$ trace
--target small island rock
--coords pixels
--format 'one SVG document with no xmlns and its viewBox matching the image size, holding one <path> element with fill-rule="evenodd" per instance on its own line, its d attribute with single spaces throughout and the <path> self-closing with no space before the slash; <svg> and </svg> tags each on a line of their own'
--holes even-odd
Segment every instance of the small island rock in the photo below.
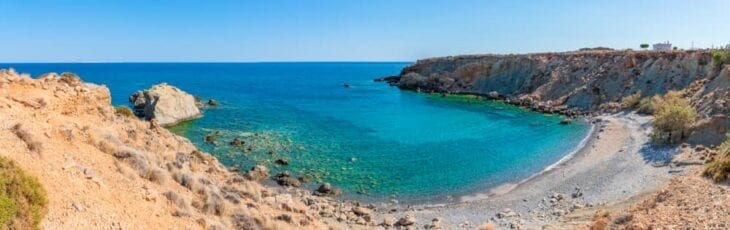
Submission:
<svg viewBox="0 0 730 230">
<path fill-rule="evenodd" d="M 160 125 L 173 125 L 180 122 L 193 119 L 200 117 L 202 113 L 196 105 L 195 98 L 191 95 L 175 87 L 164 83 L 152 86 L 149 90 L 139 91 L 130 96 L 129 100 L 134 106 L 135 115 L 147 120 L 156 119 Z"/>
</svg>

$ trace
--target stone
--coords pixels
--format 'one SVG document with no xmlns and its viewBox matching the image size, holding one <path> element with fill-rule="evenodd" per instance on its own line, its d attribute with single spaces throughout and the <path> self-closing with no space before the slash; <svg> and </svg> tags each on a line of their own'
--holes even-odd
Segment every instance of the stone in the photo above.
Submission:
<svg viewBox="0 0 730 230">
<path fill-rule="evenodd" d="M 626 214 L 621 214 L 617 216 L 613 219 L 613 223 L 616 224 L 620 225 L 625 224 L 629 222 L 633 219 L 633 215 L 632 214 L 624 213 Z"/>
<path fill-rule="evenodd" d="M 193 96 L 175 87 L 164 83 L 153 86 L 149 89 L 142 91 L 138 91 L 129 97 L 129 102 L 133 104 L 135 115 L 146 120 L 156 119 L 160 125 L 167 126 L 176 124 L 183 121 L 195 119 L 203 115 L 197 106 Z"/>
<path fill-rule="evenodd" d="M 359 207 L 359 206 L 357 207 L 353 207 L 352 210 L 353 213 L 358 216 L 371 216 L 372 214 L 372 210 L 369 209 L 364 207 Z"/>
<path fill-rule="evenodd" d="M 572 123 L 572 119 L 568 117 L 565 118 L 560 121 L 560 124 L 565 125 L 570 124 Z"/>
<path fill-rule="evenodd" d="M 496 91 L 490 91 L 488 94 L 489 97 L 493 99 L 498 99 L 500 96 L 498 92 Z"/>
<path fill-rule="evenodd" d="M 318 189 L 314 191 L 314 195 L 321 196 L 333 196 L 341 194 L 341 190 L 339 189 L 333 188 L 333 186 L 329 183 L 323 183 Z"/>
<path fill-rule="evenodd" d="M 410 226 L 415 224 L 416 223 L 416 219 L 414 215 L 410 213 L 408 214 L 407 214 L 403 217 L 397 222 L 397 225 L 402 226 Z"/>
<path fill-rule="evenodd" d="M 245 178 L 252 181 L 258 181 L 263 180 L 269 177 L 269 172 L 267 168 L 265 166 L 261 165 L 255 165 L 245 174 Z"/>
<path fill-rule="evenodd" d="M 397 221 L 395 217 L 391 216 L 385 216 L 382 225 L 385 226 L 389 226 L 387 227 L 394 226 L 397 222 L 395 221 Z"/>
<path fill-rule="evenodd" d="M 219 104 L 217 100 L 213 99 L 209 99 L 207 102 L 207 105 L 212 106 L 218 106 Z"/>
<path fill-rule="evenodd" d="M 246 142 L 244 141 L 243 141 L 237 138 L 234 138 L 230 143 L 230 145 L 235 146 L 240 146 L 244 144 Z"/>
<path fill-rule="evenodd" d="M 297 179 L 292 177 L 287 173 L 283 172 L 278 174 L 273 178 L 279 185 L 287 187 L 299 187 L 301 186 L 301 182 Z"/>
<path fill-rule="evenodd" d="M 274 162 L 277 164 L 282 165 L 289 165 L 289 164 L 288 160 L 284 159 L 278 159 Z"/>
</svg>

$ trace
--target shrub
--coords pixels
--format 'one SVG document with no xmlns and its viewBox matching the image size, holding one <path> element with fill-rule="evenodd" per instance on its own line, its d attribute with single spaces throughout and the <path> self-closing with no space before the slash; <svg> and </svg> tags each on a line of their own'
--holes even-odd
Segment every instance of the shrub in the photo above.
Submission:
<svg viewBox="0 0 730 230">
<path fill-rule="evenodd" d="M 721 67 L 726 64 L 730 64 L 730 44 L 724 48 L 717 50 L 712 53 L 713 61 L 716 67 Z"/>
<path fill-rule="evenodd" d="M 125 106 L 117 106 L 119 107 L 115 107 L 115 114 L 125 117 L 130 117 L 128 118 L 135 117 L 135 116 L 131 109 Z"/>
<path fill-rule="evenodd" d="M 730 134 L 728 132 L 726 141 L 719 146 L 716 156 L 715 160 L 707 165 L 704 171 L 704 175 L 710 177 L 714 180 L 719 182 L 730 179 Z"/>
<path fill-rule="evenodd" d="M 691 107 L 687 101 L 681 97 L 680 93 L 673 91 L 669 91 L 662 99 L 662 100 L 656 108 L 654 121 L 653 124 L 654 130 L 653 137 L 655 141 L 664 143 L 673 144 L 685 138 L 689 133 L 691 127 L 694 123 L 696 119 L 697 113 L 693 107 Z"/>
<path fill-rule="evenodd" d="M 624 97 L 622 100 L 622 107 L 625 109 L 632 109 L 636 108 L 639 104 L 641 99 L 641 92 L 635 92 L 637 93 Z"/>
<path fill-rule="evenodd" d="M 45 189 L 41 185 L 36 178 L 26 174 L 23 170 L 18 167 L 15 162 L 7 158 L 0 156 L 0 229 L 40 229 L 39 224 L 47 212 L 47 204 L 48 202 Z"/>
<path fill-rule="evenodd" d="M 654 114 L 657 109 L 658 105 L 662 103 L 663 101 L 662 97 L 656 96 L 652 96 L 654 97 L 648 97 L 642 98 L 639 102 L 637 106 L 637 110 L 639 113 L 648 114 Z"/>
</svg>

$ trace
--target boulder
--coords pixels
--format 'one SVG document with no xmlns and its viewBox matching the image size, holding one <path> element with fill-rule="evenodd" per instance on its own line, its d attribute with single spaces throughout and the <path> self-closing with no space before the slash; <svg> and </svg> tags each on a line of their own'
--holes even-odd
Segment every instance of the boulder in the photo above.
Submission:
<svg viewBox="0 0 730 230">
<path fill-rule="evenodd" d="M 318 189 L 314 191 L 314 195 L 321 196 L 331 196 L 338 195 L 342 192 L 341 191 L 340 189 L 333 188 L 333 186 L 331 184 L 327 183 L 323 183 Z"/>
<path fill-rule="evenodd" d="M 287 172 L 283 172 L 278 174 L 274 177 L 273 178 L 279 185 L 287 187 L 299 187 L 301 186 L 301 182 L 297 179 L 293 177 L 288 173 Z"/>
<path fill-rule="evenodd" d="M 135 113 L 139 117 L 147 120 L 156 119 L 160 125 L 173 125 L 180 122 L 193 119 L 200 117 L 202 113 L 196 105 L 196 101 L 193 96 L 175 87 L 164 83 L 153 86 L 149 89 L 142 91 L 138 91 L 129 97 L 129 101 L 133 104 Z"/>
<path fill-rule="evenodd" d="M 217 100 L 213 99 L 209 99 L 207 102 L 207 105 L 210 106 L 218 106 L 219 104 Z"/>
<path fill-rule="evenodd" d="M 265 179 L 269 176 L 269 172 L 267 168 L 265 166 L 261 165 L 257 165 L 253 167 L 245 174 L 245 178 L 249 180 L 255 181 L 259 181 Z"/>
</svg>

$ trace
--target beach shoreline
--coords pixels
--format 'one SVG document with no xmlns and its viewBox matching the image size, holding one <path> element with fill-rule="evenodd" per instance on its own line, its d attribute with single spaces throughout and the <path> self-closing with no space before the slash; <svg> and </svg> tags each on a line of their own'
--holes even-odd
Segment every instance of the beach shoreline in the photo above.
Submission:
<svg viewBox="0 0 730 230">
<path fill-rule="evenodd" d="M 611 209 L 620 204 L 633 204 L 652 192 L 662 187 L 675 175 L 687 172 L 670 172 L 668 165 L 678 148 L 657 148 L 650 145 L 651 117 L 630 113 L 611 114 L 588 118 L 594 125 L 583 146 L 541 172 L 518 183 L 504 184 L 483 193 L 460 197 L 458 202 L 451 204 L 432 204 L 410 205 L 406 207 L 402 205 L 392 205 L 380 210 L 405 209 L 423 220 L 439 218 L 447 228 L 472 228 L 484 223 L 492 223 L 503 227 L 556 225 L 569 228 L 588 223 L 597 209 Z M 660 159 L 652 159 L 647 154 L 657 155 L 666 156 Z"/>
</svg>

